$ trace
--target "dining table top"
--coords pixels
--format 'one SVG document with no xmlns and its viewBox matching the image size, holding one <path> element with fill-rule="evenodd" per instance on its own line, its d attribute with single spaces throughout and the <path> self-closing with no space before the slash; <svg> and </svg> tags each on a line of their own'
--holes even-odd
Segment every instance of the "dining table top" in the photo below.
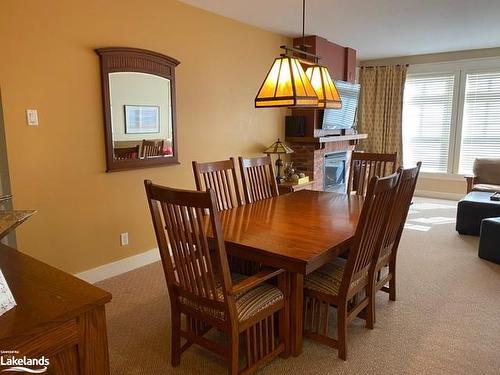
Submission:
<svg viewBox="0 0 500 375">
<path fill-rule="evenodd" d="M 287 269 L 288 271 L 308 274 L 335 257 L 348 247 L 354 235 L 364 199 L 360 196 L 316 191 L 304 190 L 251 203 L 220 212 L 221 223 L 227 250 L 231 254 Z"/>
</svg>

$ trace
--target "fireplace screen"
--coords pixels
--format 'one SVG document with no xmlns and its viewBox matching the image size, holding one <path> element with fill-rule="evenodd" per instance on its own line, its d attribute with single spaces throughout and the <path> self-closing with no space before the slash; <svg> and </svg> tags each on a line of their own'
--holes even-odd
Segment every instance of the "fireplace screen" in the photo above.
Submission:
<svg viewBox="0 0 500 375">
<path fill-rule="evenodd" d="M 334 192 L 339 193 L 346 193 L 346 166 L 347 152 L 341 152 L 339 153 L 331 153 L 325 155 L 324 166 L 324 191 Z"/>
</svg>

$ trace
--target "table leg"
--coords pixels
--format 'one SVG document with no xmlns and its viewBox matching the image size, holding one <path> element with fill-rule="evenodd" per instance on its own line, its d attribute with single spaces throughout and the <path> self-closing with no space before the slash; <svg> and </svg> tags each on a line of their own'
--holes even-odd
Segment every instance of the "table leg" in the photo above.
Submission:
<svg viewBox="0 0 500 375">
<path fill-rule="evenodd" d="M 304 275 L 297 273 L 290 273 L 291 280 L 290 301 L 290 319 L 291 325 L 290 329 L 291 335 L 291 352 L 293 356 L 301 355 L 303 343 L 303 297 Z"/>
</svg>

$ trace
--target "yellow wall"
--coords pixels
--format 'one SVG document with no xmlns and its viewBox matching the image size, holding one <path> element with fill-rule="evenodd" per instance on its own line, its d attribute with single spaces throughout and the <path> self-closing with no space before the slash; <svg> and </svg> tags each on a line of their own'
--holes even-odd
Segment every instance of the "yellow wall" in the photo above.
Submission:
<svg viewBox="0 0 500 375">
<path fill-rule="evenodd" d="M 195 160 L 215 160 L 232 156 L 256 154 L 283 133 L 284 110 L 253 109 L 253 99 L 274 57 L 279 54 L 279 45 L 287 42 L 283 37 L 230 20 L 171 0 L 119 1 L 85 0 L 51 1 L 27 0 L 1 0 L 0 6 L 0 82 L 5 122 L 11 182 L 17 208 L 35 208 L 39 213 L 18 229 L 18 249 L 69 272 L 79 272 L 156 247 L 143 189 L 143 179 L 148 178 L 165 185 L 187 188 L 194 188 L 190 161 Z M 180 165 L 109 174 L 105 173 L 104 139 L 98 58 L 92 49 L 111 46 L 126 46 L 148 49 L 169 55 L 181 61 L 176 71 L 177 107 Z M 27 127 L 25 120 L 25 108 L 39 109 L 40 126 L 36 128 Z M 124 248 L 119 246 L 119 233 L 129 231 L 130 245 Z"/>
</svg>

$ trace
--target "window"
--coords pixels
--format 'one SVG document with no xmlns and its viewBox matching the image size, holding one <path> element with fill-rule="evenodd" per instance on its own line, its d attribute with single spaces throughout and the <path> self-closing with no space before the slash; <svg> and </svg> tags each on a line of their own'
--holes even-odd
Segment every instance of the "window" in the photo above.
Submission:
<svg viewBox="0 0 500 375">
<path fill-rule="evenodd" d="M 446 173 L 448 166 L 448 155 L 452 115 L 454 80 L 454 74 L 443 75 L 407 76 L 404 94 L 403 117 L 403 146 L 404 165 L 413 165 L 422 160 L 422 172 L 437 172 Z"/>
<path fill-rule="evenodd" d="M 475 158 L 480 157 L 500 157 L 500 72 L 495 73 L 470 73 L 466 75 L 465 100 L 463 114 L 459 169 L 459 173 L 464 174 L 470 174 L 472 171 L 472 166 Z"/>
<path fill-rule="evenodd" d="M 469 61 L 460 63 L 429 64 L 411 67 L 406 80 L 403 107 L 403 156 L 405 165 L 412 165 L 422 160 L 422 171 L 437 174 L 471 174 L 474 159 L 478 157 L 500 157 L 500 60 L 489 61 Z"/>
</svg>

